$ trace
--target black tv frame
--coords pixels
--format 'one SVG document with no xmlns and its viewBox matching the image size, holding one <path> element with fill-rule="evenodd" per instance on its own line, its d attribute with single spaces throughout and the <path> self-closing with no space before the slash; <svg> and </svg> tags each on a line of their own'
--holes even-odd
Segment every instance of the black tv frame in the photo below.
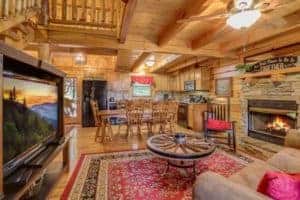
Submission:
<svg viewBox="0 0 300 200">
<path fill-rule="evenodd" d="M 5 166 L 2 159 L 0 165 L 3 169 L 0 175 L 1 182 L 5 185 L 5 180 L 20 168 L 25 167 L 30 165 L 30 161 L 38 156 L 53 144 L 60 144 L 64 137 L 63 110 L 63 87 L 65 74 L 55 68 L 49 64 L 41 61 L 30 56 L 20 51 L 14 49 L 4 44 L 0 43 L 0 71 L 2 76 L 0 81 L 1 89 L 1 93 L 0 97 L 2 98 L 3 86 L 2 88 L 3 80 L 3 71 L 7 71 L 12 72 L 17 74 L 40 79 L 48 81 L 55 82 L 57 86 L 58 90 L 58 124 L 57 131 L 55 136 L 51 137 L 45 142 L 39 145 L 27 152 L 21 157 L 17 159 L 13 162 L 9 161 Z M 0 134 L 3 138 L 3 109 L 1 109 L 1 129 Z M 5 151 L 2 144 L 0 146 L 1 156 Z M 1 106 L 3 105 L 1 99 Z M 3 188 L 0 189 L 3 191 Z"/>
</svg>

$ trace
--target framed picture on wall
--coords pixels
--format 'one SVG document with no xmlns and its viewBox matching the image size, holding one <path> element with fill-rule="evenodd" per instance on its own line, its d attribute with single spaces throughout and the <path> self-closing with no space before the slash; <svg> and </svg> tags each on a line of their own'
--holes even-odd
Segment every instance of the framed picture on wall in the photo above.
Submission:
<svg viewBox="0 0 300 200">
<path fill-rule="evenodd" d="M 219 78 L 221 79 L 216 79 L 215 82 L 215 92 L 216 96 L 221 97 L 231 97 L 232 95 L 232 78 Z"/>
</svg>

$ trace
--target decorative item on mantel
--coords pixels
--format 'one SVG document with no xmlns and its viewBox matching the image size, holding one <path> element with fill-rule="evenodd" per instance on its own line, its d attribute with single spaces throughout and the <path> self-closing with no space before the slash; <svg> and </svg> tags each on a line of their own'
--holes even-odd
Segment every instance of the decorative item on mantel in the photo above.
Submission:
<svg viewBox="0 0 300 200">
<path fill-rule="evenodd" d="M 273 82 L 275 86 L 281 84 L 281 82 L 285 79 L 285 75 L 287 74 L 296 73 L 300 73 L 300 67 L 299 60 L 297 56 L 285 56 L 283 57 L 278 57 L 265 60 L 252 65 L 245 64 L 236 66 L 237 71 L 238 70 L 244 70 L 246 73 L 240 77 L 242 79 L 247 83 L 252 85 L 256 83 L 257 78 L 270 77 L 271 81 Z"/>
</svg>

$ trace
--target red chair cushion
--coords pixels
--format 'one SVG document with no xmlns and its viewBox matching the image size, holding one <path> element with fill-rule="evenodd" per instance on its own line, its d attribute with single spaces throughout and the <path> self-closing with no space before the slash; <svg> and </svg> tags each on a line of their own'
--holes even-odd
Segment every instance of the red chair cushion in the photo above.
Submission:
<svg viewBox="0 0 300 200">
<path fill-rule="evenodd" d="M 229 130 L 233 129 L 232 128 L 231 122 L 223 121 L 222 120 L 208 119 L 206 124 L 206 128 L 209 130 L 222 131 Z"/>
<path fill-rule="evenodd" d="M 280 172 L 276 172 L 268 171 L 270 172 L 266 172 L 264 176 L 261 180 L 258 186 L 257 191 L 277 200 L 300 200 L 300 174 L 288 174 Z"/>
</svg>

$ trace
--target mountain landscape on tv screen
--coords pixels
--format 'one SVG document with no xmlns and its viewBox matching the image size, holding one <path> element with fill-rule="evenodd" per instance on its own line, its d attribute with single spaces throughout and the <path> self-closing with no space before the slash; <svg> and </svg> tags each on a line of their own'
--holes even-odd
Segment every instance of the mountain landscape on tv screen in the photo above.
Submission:
<svg viewBox="0 0 300 200">
<path fill-rule="evenodd" d="M 56 129 L 56 124 L 54 127 L 54 122 L 49 121 L 36 112 L 33 111 L 22 104 L 9 100 L 3 100 L 4 112 L 4 120 L 3 124 L 4 140 L 4 148 L 6 153 L 4 155 L 4 163 L 10 160 L 34 145 L 39 143 L 50 136 L 54 133 Z M 51 120 L 55 121 L 54 119 Z"/>
<path fill-rule="evenodd" d="M 57 103 L 44 103 L 42 104 L 33 106 L 32 108 L 31 106 L 31 110 L 39 115 L 45 120 L 51 124 L 56 130 L 57 128 L 57 113 L 58 115 L 57 108 Z"/>
<path fill-rule="evenodd" d="M 56 86 L 38 82 L 4 77 L 3 89 L 3 138 L 4 152 L 5 150 L 3 161 L 6 163 L 35 146 L 43 142 L 56 133 L 58 120 L 57 90 Z"/>
</svg>

